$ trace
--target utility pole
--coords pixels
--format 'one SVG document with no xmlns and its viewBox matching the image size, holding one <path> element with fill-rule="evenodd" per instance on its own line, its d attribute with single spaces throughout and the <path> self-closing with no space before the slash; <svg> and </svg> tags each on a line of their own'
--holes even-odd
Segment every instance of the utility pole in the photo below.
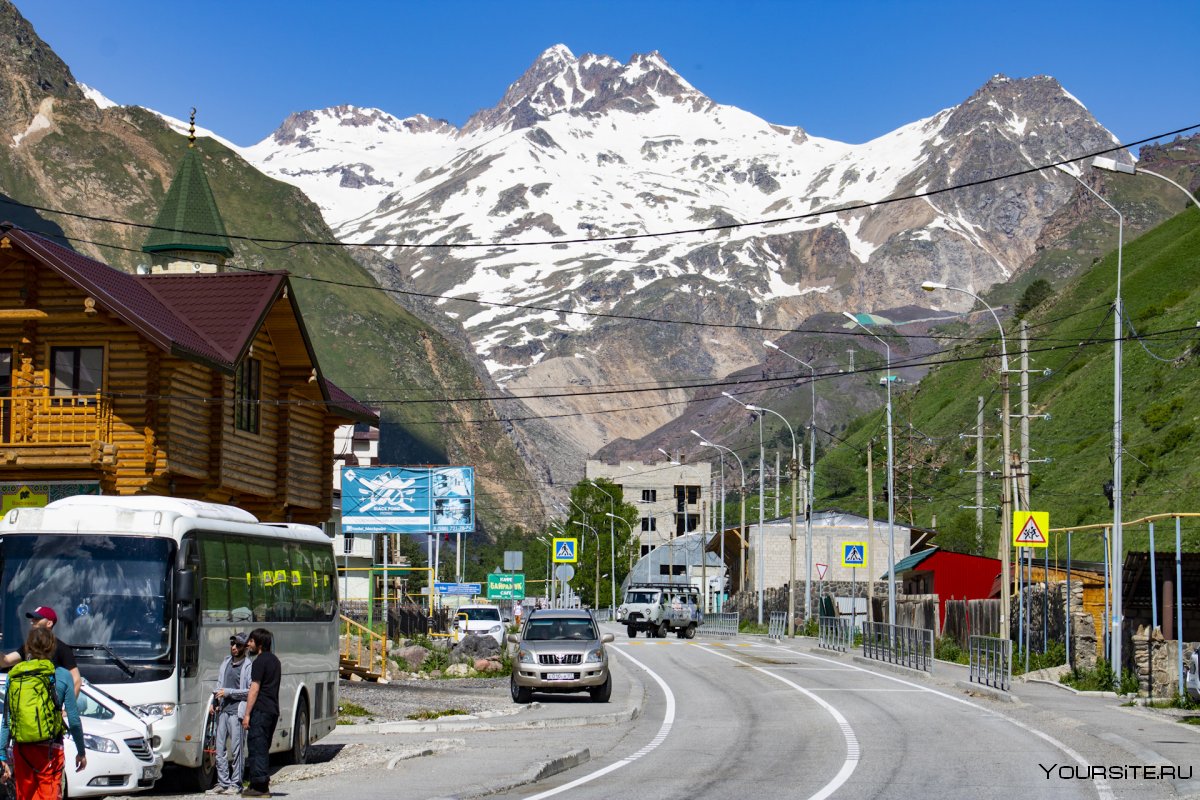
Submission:
<svg viewBox="0 0 1200 800">
<path fill-rule="evenodd" d="M 775 472 L 774 476 L 775 480 L 774 516 L 777 520 L 780 516 L 781 475 L 781 450 L 776 449 Z"/>
<path fill-rule="evenodd" d="M 983 525 L 984 457 L 984 396 L 977 396 L 977 403 L 976 464 L 976 519 L 977 525 L 976 550 L 977 554 L 983 556 Z"/>
<path fill-rule="evenodd" d="M 873 622 L 873 592 L 874 574 L 872 563 L 873 559 L 871 555 L 875 549 L 874 499 L 873 482 L 873 439 L 869 439 L 867 451 L 868 531 L 868 542 L 866 562 L 867 566 L 867 596 L 868 602 L 866 618 L 867 622 Z"/>
<path fill-rule="evenodd" d="M 702 522 L 701 531 L 701 545 L 700 552 L 702 579 L 703 595 L 702 608 L 705 614 L 709 612 L 709 590 L 707 578 L 707 568 L 708 518 L 707 514 L 706 501 L 701 501 L 701 518 Z"/>
<path fill-rule="evenodd" d="M 1027 337 L 1028 325 L 1026 320 L 1021 320 L 1019 332 L 1021 352 L 1020 398 L 1021 406 L 1020 418 L 1021 448 L 1020 456 L 1021 460 L 1020 483 L 1026 509 L 1032 509 L 1031 492 L 1029 429 L 1030 410 L 1029 405 L 1029 378 L 1028 345 Z"/>
</svg>

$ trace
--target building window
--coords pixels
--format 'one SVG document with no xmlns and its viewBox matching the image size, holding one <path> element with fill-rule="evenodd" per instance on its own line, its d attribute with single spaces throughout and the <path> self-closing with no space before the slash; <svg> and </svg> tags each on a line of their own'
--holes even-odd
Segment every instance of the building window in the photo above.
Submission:
<svg viewBox="0 0 1200 800">
<path fill-rule="evenodd" d="M 354 537 L 354 533 L 343 532 L 342 536 L 343 538 L 343 554 L 353 554 Z"/>
<path fill-rule="evenodd" d="M 641 528 L 642 532 L 651 532 L 656 531 L 656 517 L 645 517 L 641 519 Z"/>
<path fill-rule="evenodd" d="M 642 489 L 642 502 L 656 502 L 657 489 Z"/>
<path fill-rule="evenodd" d="M 234 396 L 235 414 L 235 426 L 237 430 L 258 434 L 260 427 L 261 371 L 261 360 L 253 358 L 247 358 L 237 367 Z"/>
<path fill-rule="evenodd" d="M 687 503 L 690 505 L 694 505 L 699 502 L 700 496 L 700 486 L 687 486 Z"/>
<path fill-rule="evenodd" d="M 102 390 L 104 350 L 100 347 L 53 347 L 51 353 L 53 392 L 54 396 L 71 396 L 94 395 Z"/>
<path fill-rule="evenodd" d="M 641 547 L 641 556 L 644 557 L 650 553 L 655 549 L 654 545 L 643 544 Z"/>
</svg>

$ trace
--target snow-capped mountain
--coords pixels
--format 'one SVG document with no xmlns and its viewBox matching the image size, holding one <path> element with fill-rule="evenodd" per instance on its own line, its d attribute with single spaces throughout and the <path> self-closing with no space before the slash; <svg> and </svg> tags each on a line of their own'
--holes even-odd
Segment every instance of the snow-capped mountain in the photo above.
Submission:
<svg viewBox="0 0 1200 800">
<path fill-rule="evenodd" d="M 819 138 L 710 100 L 675 72 L 657 51 L 622 63 L 608 56 L 576 56 L 560 44 L 545 51 L 494 107 L 477 113 L 461 128 L 421 116 L 401 120 L 380 110 L 344 106 L 292 115 L 273 136 L 241 152 L 261 169 L 305 190 L 344 241 L 395 244 L 384 250 L 395 266 L 376 275 L 388 285 L 498 305 L 443 301 L 444 310 L 460 320 L 494 376 L 514 392 L 537 388 L 702 380 L 762 361 L 762 331 L 684 328 L 566 313 L 553 309 L 791 328 L 819 311 L 887 309 L 918 301 L 924 278 L 983 288 L 1018 274 L 1033 255 L 1046 221 L 1073 195 L 1072 179 L 1052 171 L 920 198 L 832 213 L 819 212 L 943 189 L 1110 147 L 1116 140 L 1055 79 L 994 77 L 963 103 L 858 146 Z M 605 414 L 628 400 L 566 398 L 533 403 L 539 413 L 593 412 L 563 423 L 589 451 L 615 436 L 634 436 L 671 418 L 672 406 Z M 654 236 L 650 234 L 713 227 L 721 230 Z"/>
</svg>

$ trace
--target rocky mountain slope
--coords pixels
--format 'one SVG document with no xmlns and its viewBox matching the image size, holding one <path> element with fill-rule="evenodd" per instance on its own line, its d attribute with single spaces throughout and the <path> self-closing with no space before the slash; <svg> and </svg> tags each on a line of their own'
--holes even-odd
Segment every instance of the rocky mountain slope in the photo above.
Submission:
<svg viewBox="0 0 1200 800">
<path fill-rule="evenodd" d="M 419 308 L 408 311 L 377 288 L 366 270 L 338 248 L 302 247 L 280 249 L 234 240 L 236 267 L 290 270 L 324 371 L 341 387 L 383 411 L 387 450 L 382 457 L 393 463 L 465 463 L 477 465 L 481 525 L 486 531 L 513 522 L 536 522 L 541 516 L 539 485 L 548 470 L 535 474 L 538 455 L 498 415 L 491 403 L 472 399 L 496 394 L 495 385 L 464 348 L 447 337 L 454 327 L 439 313 Z M 152 223 L 187 142 L 157 115 L 139 107 L 114 107 L 76 83 L 70 71 L 7 0 L 0 0 L 0 216 L 26 228 L 61 237 L 68 245 L 119 268 L 131 270 L 139 263 L 146 230 L 130 223 Z M 294 240 L 328 240 L 334 238 L 317 208 L 296 188 L 267 177 L 215 139 L 198 140 L 208 179 L 231 234 Z M 57 209 L 69 214 L 36 212 L 29 205 Z M 435 317 L 445 334 L 421 317 Z M 521 416 L 519 409 L 506 411 L 506 416 Z M 439 398 L 464 398 L 458 402 L 441 402 Z"/>
<path fill-rule="evenodd" d="M 625 394 L 546 397 L 588 387 L 630 388 L 698 383 L 762 364 L 762 339 L 799 327 L 813 315 L 849 309 L 874 312 L 923 301 L 918 283 L 930 279 L 982 288 L 1019 279 L 1037 260 L 1043 235 L 1077 194 L 1075 180 L 1053 170 L 887 205 L 859 206 L 974 182 L 1115 146 L 1114 138 L 1050 76 L 1016 79 L 996 75 L 962 103 L 859 146 L 821 139 L 712 101 L 676 73 L 659 53 L 634 56 L 627 64 L 598 54 L 576 57 L 560 44 L 545 51 L 494 107 L 477 112 L 461 129 L 423 116 L 400 120 L 378 110 L 344 106 L 295 114 L 271 137 L 243 152 L 262 169 L 305 190 L 343 240 L 379 244 L 392 264 L 371 270 L 380 283 L 444 297 L 439 307 L 461 323 L 490 374 L 515 395 L 540 395 L 527 401 L 581 451 L 592 452 L 616 438 L 637 438 L 671 421 L 693 392 L 665 387 L 652 405 Z M 657 323 L 663 319 L 741 326 L 708 328 Z M 657 236 L 653 234 L 725 225 L 718 231 Z M 953 298 L 946 305 L 965 309 L 967 298 Z"/>
</svg>

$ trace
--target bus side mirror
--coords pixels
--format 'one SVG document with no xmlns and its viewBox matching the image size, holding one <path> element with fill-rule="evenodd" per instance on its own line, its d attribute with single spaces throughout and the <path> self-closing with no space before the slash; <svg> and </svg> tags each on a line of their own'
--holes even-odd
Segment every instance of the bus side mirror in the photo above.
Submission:
<svg viewBox="0 0 1200 800">
<path fill-rule="evenodd" d="M 176 601 L 180 603 L 194 603 L 197 595 L 196 588 L 195 574 L 194 570 L 188 569 L 181 569 L 175 573 L 175 582 L 174 591 Z"/>
</svg>

